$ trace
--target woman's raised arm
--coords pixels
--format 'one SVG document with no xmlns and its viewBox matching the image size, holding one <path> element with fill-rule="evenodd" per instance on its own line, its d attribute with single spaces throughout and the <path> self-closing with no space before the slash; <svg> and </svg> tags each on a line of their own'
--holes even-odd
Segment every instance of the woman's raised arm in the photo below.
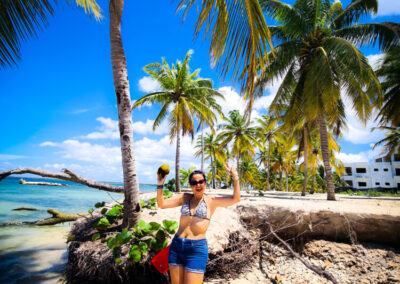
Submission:
<svg viewBox="0 0 400 284">
<path fill-rule="evenodd" d="M 237 172 L 234 166 L 230 166 L 228 163 L 225 167 L 228 172 L 232 176 L 234 183 L 234 188 L 233 195 L 230 197 L 213 197 L 212 200 L 214 206 L 217 207 L 226 207 L 235 204 L 239 202 L 241 198 L 240 189 L 239 177 Z"/>
<path fill-rule="evenodd" d="M 183 202 L 184 194 L 179 194 L 172 197 L 168 199 L 164 199 L 163 194 L 163 185 L 167 176 L 161 177 L 157 172 L 157 204 L 159 208 L 171 208 L 183 205 Z"/>
</svg>

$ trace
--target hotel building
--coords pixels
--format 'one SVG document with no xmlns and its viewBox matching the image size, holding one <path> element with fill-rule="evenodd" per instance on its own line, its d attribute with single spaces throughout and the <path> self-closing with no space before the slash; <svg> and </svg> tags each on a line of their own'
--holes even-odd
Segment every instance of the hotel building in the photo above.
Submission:
<svg viewBox="0 0 400 284">
<path fill-rule="evenodd" d="M 370 163 L 366 162 L 358 163 L 345 163 L 346 170 L 342 177 L 342 178 L 350 187 L 358 190 L 369 189 L 395 189 L 400 190 L 400 154 L 394 154 L 388 159 L 381 157 L 377 158 L 374 162 Z"/>
</svg>

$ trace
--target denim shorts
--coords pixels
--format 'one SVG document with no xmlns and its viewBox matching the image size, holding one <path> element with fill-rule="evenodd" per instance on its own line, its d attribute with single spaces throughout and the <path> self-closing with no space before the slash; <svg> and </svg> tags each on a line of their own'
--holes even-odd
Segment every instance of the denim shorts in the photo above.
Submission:
<svg viewBox="0 0 400 284">
<path fill-rule="evenodd" d="M 196 273 L 205 273 L 207 263 L 208 259 L 208 247 L 206 239 L 201 239 L 195 240 L 183 238 L 179 237 L 175 235 L 170 246 L 168 258 L 168 262 L 170 266 L 182 266 L 186 271 Z"/>
</svg>

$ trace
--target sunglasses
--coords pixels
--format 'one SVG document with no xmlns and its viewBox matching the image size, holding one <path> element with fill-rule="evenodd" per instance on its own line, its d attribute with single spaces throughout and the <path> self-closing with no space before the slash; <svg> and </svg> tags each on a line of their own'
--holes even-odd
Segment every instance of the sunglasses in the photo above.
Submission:
<svg viewBox="0 0 400 284">
<path fill-rule="evenodd" d="M 203 178 L 202 180 L 196 181 L 191 181 L 188 183 L 192 186 L 195 186 L 199 184 L 200 185 L 202 185 L 206 182 Z"/>
</svg>

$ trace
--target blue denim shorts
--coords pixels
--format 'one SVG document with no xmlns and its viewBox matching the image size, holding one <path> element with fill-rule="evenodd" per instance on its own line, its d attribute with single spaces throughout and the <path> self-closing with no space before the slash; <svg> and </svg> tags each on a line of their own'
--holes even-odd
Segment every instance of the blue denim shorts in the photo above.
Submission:
<svg viewBox="0 0 400 284">
<path fill-rule="evenodd" d="M 168 258 L 168 262 L 170 266 L 182 266 L 186 271 L 196 273 L 205 273 L 207 263 L 208 259 L 208 247 L 206 239 L 201 239 L 195 240 L 182 238 L 175 235 L 170 246 Z"/>
</svg>

